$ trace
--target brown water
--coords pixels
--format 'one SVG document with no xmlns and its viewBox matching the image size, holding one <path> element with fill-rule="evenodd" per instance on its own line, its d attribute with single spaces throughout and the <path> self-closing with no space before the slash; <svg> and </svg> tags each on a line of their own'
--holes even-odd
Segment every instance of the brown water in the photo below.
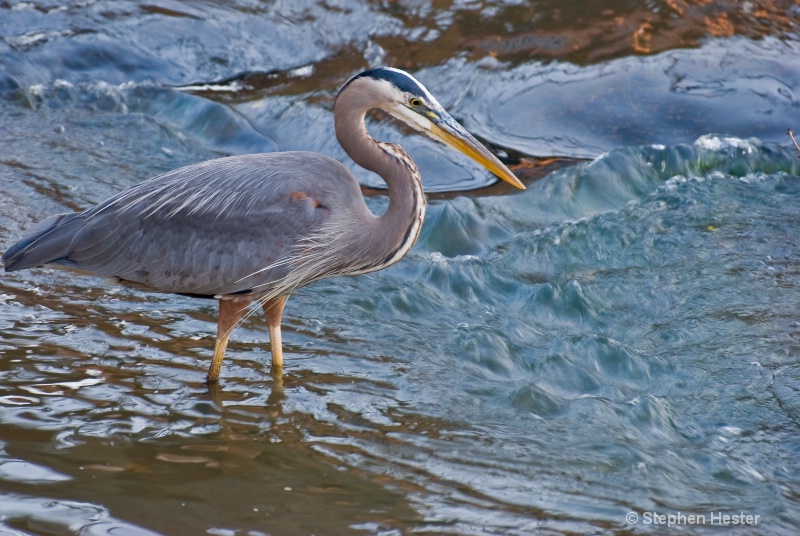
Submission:
<svg viewBox="0 0 800 536">
<path fill-rule="evenodd" d="M 214 302 L 133 291 L 63 272 L 34 269 L 0 276 L 0 534 L 167 535 L 446 534 L 718 533 L 712 524 L 668 527 L 645 514 L 759 514 L 759 524 L 725 526 L 726 534 L 794 534 L 800 524 L 800 395 L 798 307 L 800 207 L 797 158 L 784 132 L 800 130 L 798 2 L 756 1 L 575 2 L 255 1 L 231 2 L 14 2 L 0 5 L 0 247 L 8 247 L 34 222 L 53 213 L 83 209 L 162 171 L 220 155 L 302 148 L 332 155 L 351 166 L 370 194 L 368 203 L 377 213 L 386 207 L 378 179 L 351 165 L 333 139 L 330 106 L 341 83 L 364 68 L 387 63 L 413 72 L 458 119 L 495 149 L 530 186 L 515 194 L 462 158 L 376 116 L 369 129 L 377 137 L 403 143 L 418 163 L 432 200 L 419 243 L 400 264 L 376 274 L 321 282 L 292 295 L 283 327 L 287 367 L 282 377 L 270 376 L 264 322 L 255 316 L 234 333 L 218 390 L 203 384 L 213 347 L 216 309 Z"/>
</svg>

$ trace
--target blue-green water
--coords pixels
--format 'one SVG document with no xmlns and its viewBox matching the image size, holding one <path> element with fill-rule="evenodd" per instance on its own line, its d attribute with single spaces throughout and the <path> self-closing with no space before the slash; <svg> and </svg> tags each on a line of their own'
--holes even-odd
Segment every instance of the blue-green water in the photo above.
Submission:
<svg viewBox="0 0 800 536">
<path fill-rule="evenodd" d="M 675 533 L 794 534 L 800 526 L 800 293 L 800 162 L 784 131 L 799 128 L 797 40 L 784 33 L 760 40 L 740 35 L 643 56 L 623 55 L 584 65 L 559 59 L 475 57 L 457 51 L 482 31 L 462 23 L 463 41 L 446 38 L 457 21 L 520 16 L 517 10 L 495 3 L 396 8 L 366 1 L 332 4 L 99 2 L 53 7 L 29 3 L 0 7 L 0 209 L 0 246 L 11 245 L 31 223 L 55 212 L 84 208 L 161 171 L 218 155 L 303 148 L 345 158 L 331 137 L 330 105 L 340 82 L 367 65 L 392 62 L 412 70 L 463 123 L 510 158 L 529 185 L 525 192 L 457 192 L 487 185 L 493 179 L 437 145 L 375 120 L 370 127 L 375 136 L 403 143 L 417 160 L 429 189 L 452 193 L 432 199 L 420 240 L 405 260 L 382 272 L 321 282 L 294 293 L 287 306 L 283 331 L 287 368 L 280 379 L 270 376 L 264 322 L 253 316 L 232 338 L 218 391 L 203 385 L 215 334 L 215 304 L 206 301 L 133 291 L 63 272 L 35 270 L 0 276 L 0 534 L 577 534 Z M 525 163 L 535 157 L 590 158 L 532 181 Z M 265 73 L 249 88 L 219 82 L 247 71 Z M 455 47 L 428 57 L 415 56 L 425 42 Z M 721 515 L 743 515 L 745 524 L 723 524 Z M 378 213 L 386 199 L 374 195 L 367 202 Z M 364 26 L 382 29 L 366 39 L 355 30 Z M 354 168 L 366 185 L 377 180 Z"/>
</svg>

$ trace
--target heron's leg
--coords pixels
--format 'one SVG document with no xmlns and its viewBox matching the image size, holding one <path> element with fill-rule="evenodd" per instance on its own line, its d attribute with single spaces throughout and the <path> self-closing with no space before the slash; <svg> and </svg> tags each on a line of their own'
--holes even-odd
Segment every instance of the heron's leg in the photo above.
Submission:
<svg viewBox="0 0 800 536">
<path fill-rule="evenodd" d="M 214 354 L 207 378 L 208 383 L 214 383 L 218 381 L 223 360 L 230 335 L 236 325 L 247 310 L 250 300 L 234 299 L 219 299 L 219 306 L 218 328 Z"/>
<path fill-rule="evenodd" d="M 263 307 L 269 331 L 272 355 L 272 363 L 273 369 L 278 370 L 282 369 L 283 365 L 281 329 L 281 323 L 284 306 L 288 296 L 280 296 L 264 303 Z"/>
</svg>

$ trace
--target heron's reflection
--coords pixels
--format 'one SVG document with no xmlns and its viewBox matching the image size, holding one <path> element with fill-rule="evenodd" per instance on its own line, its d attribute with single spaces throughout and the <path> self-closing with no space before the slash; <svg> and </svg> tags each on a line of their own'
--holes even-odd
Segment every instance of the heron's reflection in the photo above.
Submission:
<svg viewBox="0 0 800 536">
<path fill-rule="evenodd" d="M 282 404 L 286 397 L 284 385 L 284 380 L 283 367 L 271 365 L 269 375 L 272 379 L 272 384 L 264 408 L 270 417 L 274 418 L 283 415 L 284 413 Z M 219 410 L 223 417 L 222 422 L 223 428 L 225 425 L 225 417 L 228 412 L 228 406 L 225 401 L 230 398 L 230 394 L 221 389 L 219 382 L 210 382 L 206 384 L 209 396 L 213 403 Z"/>
<path fill-rule="evenodd" d="M 268 407 L 274 408 L 277 414 L 283 414 L 282 402 L 286 397 L 284 390 L 284 384 L 283 367 L 272 365 L 270 373 L 273 379 L 273 383 L 271 392 L 267 399 Z"/>
</svg>

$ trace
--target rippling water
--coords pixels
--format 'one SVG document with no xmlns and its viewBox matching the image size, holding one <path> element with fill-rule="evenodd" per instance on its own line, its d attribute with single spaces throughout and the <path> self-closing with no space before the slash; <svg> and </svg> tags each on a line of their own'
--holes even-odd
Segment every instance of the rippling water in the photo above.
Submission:
<svg viewBox="0 0 800 536">
<path fill-rule="evenodd" d="M 284 333 L 287 367 L 282 377 L 270 376 L 264 323 L 255 317 L 233 334 L 219 389 L 209 392 L 204 383 L 216 329 L 214 302 L 138 292 L 58 271 L 34 270 L 0 276 L 0 534 L 389 534 L 671 533 L 680 529 L 654 522 L 653 514 L 706 516 L 704 526 L 682 524 L 684 532 L 716 533 L 713 514 L 758 515 L 758 522 L 726 527 L 734 533 L 794 534 L 800 524 L 800 326 L 797 289 L 800 284 L 800 160 L 785 135 L 787 126 L 799 131 L 796 6 L 764 2 L 757 18 L 721 11 L 725 2 L 686 4 L 680 19 L 664 17 L 676 3 L 649 3 L 649 11 L 620 4 L 566 23 L 556 4 L 453 3 L 450 7 L 353 1 L 336 3 L 68 3 L 61 7 L 29 2 L 0 7 L 0 237 L 0 246 L 11 245 L 32 222 L 59 211 L 82 209 L 161 171 L 218 155 L 303 148 L 345 158 L 332 139 L 330 105 L 340 83 L 365 66 L 389 62 L 413 70 L 454 114 L 502 155 L 528 183 L 528 191 L 487 188 L 493 178 L 438 146 L 375 119 L 369 128 L 378 137 L 402 141 L 418 162 L 433 196 L 420 241 L 403 262 L 376 274 L 325 281 L 296 292 L 286 307 Z M 387 202 L 377 194 L 367 201 L 379 213 Z M 365 185 L 378 186 L 378 180 L 354 168 Z M 586 42 L 584 26 L 606 28 Z"/>
</svg>

